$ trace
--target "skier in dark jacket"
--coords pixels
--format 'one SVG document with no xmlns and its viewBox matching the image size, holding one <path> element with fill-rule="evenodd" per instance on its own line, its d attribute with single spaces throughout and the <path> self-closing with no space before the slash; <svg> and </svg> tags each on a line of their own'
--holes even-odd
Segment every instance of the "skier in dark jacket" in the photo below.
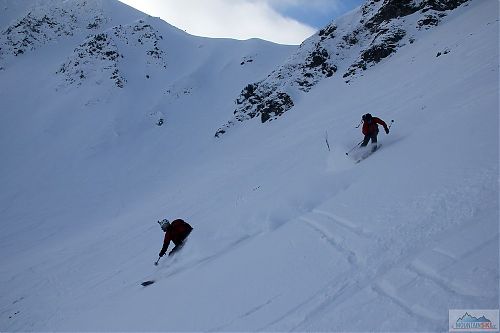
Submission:
<svg viewBox="0 0 500 333">
<path fill-rule="evenodd" d="M 175 247 L 169 252 L 169 256 L 181 249 L 186 239 L 193 229 L 188 223 L 181 219 L 177 219 L 171 222 L 166 219 L 163 220 L 158 222 L 165 234 L 163 246 L 159 254 L 160 258 L 166 253 L 168 248 L 171 240 L 174 243 Z"/>
<path fill-rule="evenodd" d="M 374 146 L 372 149 L 374 152 L 377 148 L 377 138 L 379 130 L 378 126 L 379 124 L 383 126 L 386 134 L 389 134 L 389 129 L 386 123 L 382 120 L 380 118 L 374 117 L 369 113 L 362 116 L 363 123 L 362 132 L 365 136 L 361 145 L 361 147 L 366 147 L 371 138 L 372 143 Z"/>
</svg>

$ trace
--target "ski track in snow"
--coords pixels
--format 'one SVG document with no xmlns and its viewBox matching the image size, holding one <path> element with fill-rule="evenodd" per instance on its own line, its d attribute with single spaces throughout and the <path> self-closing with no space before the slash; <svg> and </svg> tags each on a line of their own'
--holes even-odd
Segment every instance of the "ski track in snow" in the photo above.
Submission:
<svg viewBox="0 0 500 333">
<path fill-rule="evenodd" d="M 495 303 L 495 295 L 487 297 L 479 295 L 475 292 L 471 292 L 470 287 L 467 283 L 453 281 L 442 276 L 440 272 L 453 264 L 434 267 L 429 267 L 426 259 L 429 255 L 428 245 L 424 244 L 419 247 L 420 249 L 408 256 L 403 256 L 395 262 L 389 262 L 371 270 L 364 266 L 360 273 L 357 251 L 340 244 L 332 234 L 341 229 L 334 227 L 331 231 L 317 221 L 309 217 L 300 217 L 304 221 L 335 249 L 347 257 L 352 266 L 350 270 L 341 276 L 336 276 L 334 280 L 309 299 L 281 317 L 265 326 L 259 328 L 259 331 L 287 330 L 292 331 L 305 331 L 310 329 L 310 324 L 318 321 L 333 309 L 367 288 L 388 299 L 399 307 L 410 316 L 429 323 L 428 329 L 443 326 L 443 317 L 434 309 L 430 303 L 419 304 L 410 299 L 393 287 L 393 283 L 387 276 L 387 271 L 393 272 L 402 269 L 401 275 L 413 275 L 413 285 L 427 281 L 433 284 L 434 293 L 441 293 L 447 297 L 465 298 L 474 303 L 483 302 Z M 469 256 L 477 253 L 480 249 L 498 246 L 498 233 L 492 233 L 483 242 L 466 251 L 458 258 L 448 257 L 456 265 Z M 338 227 L 348 230 L 359 237 L 366 237 L 367 231 L 361 232 L 362 228 L 343 218 L 335 217 L 336 221 L 343 220 L 344 224 L 336 223 Z M 332 219 L 335 215 L 322 209 L 313 209 L 313 212 L 326 216 Z M 461 244 L 461 233 L 457 233 L 455 243 L 453 238 L 448 238 L 451 244 Z M 447 252 L 442 249 L 442 244 L 431 250 L 437 253 Z M 475 226 L 474 230 L 478 231 L 484 230 Z"/>
<path fill-rule="evenodd" d="M 366 238 L 371 238 L 375 236 L 374 234 L 369 232 L 365 230 L 359 226 L 353 223 L 349 220 L 341 217 L 330 212 L 327 212 L 320 209 L 314 209 L 313 212 L 317 214 L 323 215 L 327 217 L 332 220 L 332 222 L 336 223 L 345 228 L 346 228 L 351 231 L 357 235 L 362 236 Z"/>
<path fill-rule="evenodd" d="M 307 223 L 311 228 L 319 233 L 322 237 L 324 239 L 339 252 L 345 255 L 349 263 L 356 266 L 358 265 L 358 261 L 356 253 L 347 248 L 340 240 L 336 239 L 333 233 L 331 233 L 319 223 L 311 219 L 305 218 L 300 218 Z"/>
<path fill-rule="evenodd" d="M 172 258 L 166 257 L 167 262 L 162 264 L 167 266 L 163 268 L 160 265 L 160 271 L 135 282 L 138 286 L 142 282 L 148 280 L 154 280 L 157 282 L 168 278 L 175 275 L 183 273 L 188 270 L 192 270 L 198 268 L 203 265 L 208 264 L 213 261 L 227 253 L 248 242 L 257 235 L 250 235 L 241 238 L 228 245 L 228 246 L 213 254 L 196 259 L 192 259 L 181 265 L 177 264 L 178 260 L 178 255 L 176 255 Z M 179 254 L 184 252 L 186 251 L 179 251 Z M 168 272 L 161 272 L 164 270 Z"/>
</svg>

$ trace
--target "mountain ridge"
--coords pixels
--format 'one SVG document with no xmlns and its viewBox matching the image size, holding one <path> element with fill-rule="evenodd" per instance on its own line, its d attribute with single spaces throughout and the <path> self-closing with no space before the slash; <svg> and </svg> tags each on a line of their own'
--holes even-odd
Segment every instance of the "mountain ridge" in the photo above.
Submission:
<svg viewBox="0 0 500 333">
<path fill-rule="evenodd" d="M 329 24 L 302 43 L 296 53 L 284 65 L 270 73 L 266 79 L 246 86 L 235 101 L 234 118 L 217 130 L 214 136 L 219 137 L 235 124 L 258 117 L 262 123 L 278 118 L 294 106 L 294 96 L 307 93 L 320 81 L 331 77 L 339 71 L 344 72 L 342 76 L 347 83 L 392 54 L 405 45 L 414 43 L 421 30 L 427 30 L 437 25 L 452 11 L 467 2 L 467 0 L 429 0 L 409 1 L 380 0 L 376 1 L 368 1 L 358 9 Z M 410 16 L 420 11 L 420 15 L 414 17 Z M 412 23 L 406 23 L 407 18 Z"/>
</svg>

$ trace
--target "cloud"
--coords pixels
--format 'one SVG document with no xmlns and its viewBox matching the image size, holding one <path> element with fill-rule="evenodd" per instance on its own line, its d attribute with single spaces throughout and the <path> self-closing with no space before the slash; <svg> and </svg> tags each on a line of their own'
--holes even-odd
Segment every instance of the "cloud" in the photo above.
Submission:
<svg viewBox="0 0 500 333">
<path fill-rule="evenodd" d="M 272 8 L 287 9 L 290 7 L 300 7 L 306 10 L 314 10 L 318 11 L 323 10 L 331 11 L 334 10 L 338 10 L 342 8 L 344 3 L 350 1 L 346 0 L 340 1 L 342 0 L 249 0 L 255 2 L 261 2 L 269 4 Z"/>
<path fill-rule="evenodd" d="M 299 44 L 316 31 L 313 27 L 279 13 L 277 4 L 281 1 L 268 0 L 149 0 L 120 0 L 149 14 L 160 17 L 169 23 L 194 35 L 213 37 L 231 38 L 240 39 L 259 38 L 283 44 Z M 286 4 L 295 5 L 306 1 L 300 0 L 283 0 L 280 6 Z M 328 1 L 322 0 L 310 0 L 317 5 L 325 5 Z"/>
<path fill-rule="evenodd" d="M 249 0 L 249 1 L 266 3 L 278 12 L 288 17 L 291 17 L 303 23 L 314 27 L 318 29 L 323 27 L 334 19 L 342 15 L 360 5 L 365 0 Z"/>
</svg>

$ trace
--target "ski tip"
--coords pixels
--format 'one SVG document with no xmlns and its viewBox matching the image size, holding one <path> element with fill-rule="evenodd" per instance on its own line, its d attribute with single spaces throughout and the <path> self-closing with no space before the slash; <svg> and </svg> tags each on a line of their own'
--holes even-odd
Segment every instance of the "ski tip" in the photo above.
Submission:
<svg viewBox="0 0 500 333">
<path fill-rule="evenodd" d="M 146 286 L 148 286 L 154 283 L 156 281 L 152 280 L 148 280 L 150 281 L 145 281 L 140 284 L 145 287 Z"/>
</svg>

